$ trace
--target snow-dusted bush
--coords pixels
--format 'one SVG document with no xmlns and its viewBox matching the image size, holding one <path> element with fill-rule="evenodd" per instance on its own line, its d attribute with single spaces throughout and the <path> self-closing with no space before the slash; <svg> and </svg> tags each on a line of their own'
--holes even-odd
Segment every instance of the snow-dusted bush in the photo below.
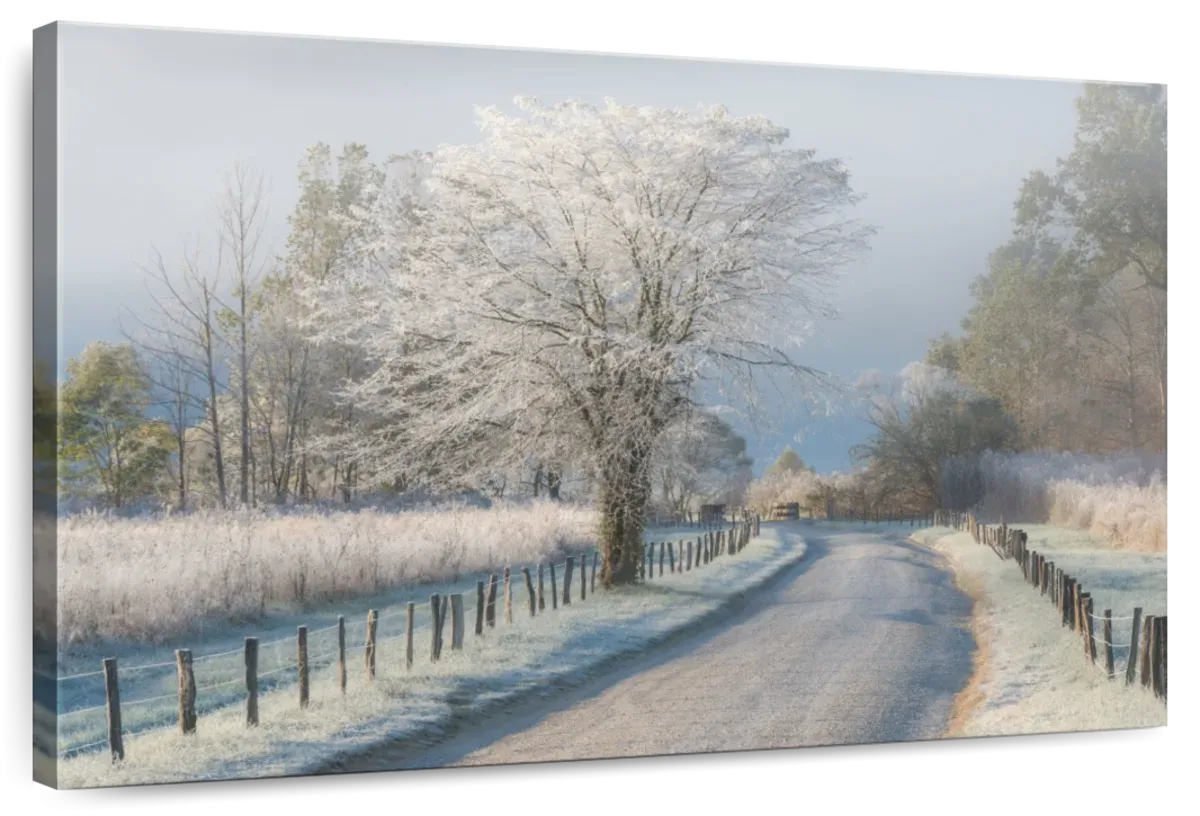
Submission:
<svg viewBox="0 0 1200 816">
<path fill-rule="evenodd" d="M 60 644 L 102 638 L 128 638 L 156 641 L 220 621 L 252 620 L 274 607 L 299 607 L 357 595 L 373 594 L 404 584 L 455 579 L 460 573 L 490 570 L 510 564 L 533 563 L 562 551 L 580 548 L 593 540 L 594 511 L 569 504 L 538 502 L 519 505 L 498 504 L 489 510 L 463 506 L 395 513 L 373 511 L 320 513 L 214 512 L 123 519 L 93 513 L 58 520 L 58 627 Z M 35 619 L 45 628 L 51 611 L 41 609 Z"/>
<path fill-rule="evenodd" d="M 802 509 L 810 508 L 818 515 L 824 514 L 827 500 L 833 500 L 840 512 L 846 512 L 855 507 L 861 509 L 871 505 L 871 487 L 862 471 L 819 474 L 808 470 L 769 472 L 751 484 L 747 490 L 747 505 L 757 512 L 767 516 L 775 504 L 799 503 Z"/>
<path fill-rule="evenodd" d="M 1166 455 L 1136 452 L 1113 454 L 1045 453 L 1000 454 L 989 452 L 971 461 L 948 461 L 943 469 L 943 495 L 951 495 L 969 481 L 976 496 L 972 501 L 977 512 L 988 518 L 1030 522 L 1039 521 L 1086 530 L 1105 537 L 1119 548 L 1155 552 L 1167 550 Z"/>
</svg>

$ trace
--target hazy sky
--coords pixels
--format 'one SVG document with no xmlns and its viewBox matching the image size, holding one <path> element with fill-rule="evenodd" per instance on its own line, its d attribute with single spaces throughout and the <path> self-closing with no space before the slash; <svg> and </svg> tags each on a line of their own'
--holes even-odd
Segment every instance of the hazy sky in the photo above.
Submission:
<svg viewBox="0 0 1200 816">
<path fill-rule="evenodd" d="M 1076 83 L 709 62 L 62 25 L 59 42 L 60 182 L 60 361 L 79 352 L 89 339 L 116 339 L 118 307 L 145 304 L 139 264 L 156 245 L 170 262 L 187 238 L 209 240 L 222 174 L 237 160 L 262 170 L 271 183 L 271 248 L 283 251 L 287 214 L 296 200 L 295 170 L 306 148 L 321 140 L 337 149 L 348 140 L 365 143 L 375 158 L 479 138 L 473 119 L 475 105 L 508 105 L 517 94 L 552 102 L 567 99 L 685 107 L 721 102 L 734 114 L 763 114 L 792 133 L 790 144 L 846 160 L 855 190 L 867 195 L 854 214 L 880 229 L 868 254 L 847 269 L 832 296 L 840 319 L 819 324 L 803 362 L 847 377 L 870 367 L 892 372 L 923 355 L 929 337 L 956 329 L 969 304 L 968 282 L 985 268 L 986 257 L 1011 231 L 1012 204 L 1023 176 L 1070 152 Z M 822 471 L 845 467 L 847 446 L 865 438 L 865 425 L 847 418 L 789 424 L 777 433 L 749 440 L 760 469 L 799 431 L 801 456 Z"/>
</svg>

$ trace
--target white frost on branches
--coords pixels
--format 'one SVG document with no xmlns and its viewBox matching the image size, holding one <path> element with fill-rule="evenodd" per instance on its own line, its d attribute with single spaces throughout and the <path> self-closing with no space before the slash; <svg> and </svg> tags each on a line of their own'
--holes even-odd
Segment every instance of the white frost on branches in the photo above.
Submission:
<svg viewBox="0 0 1200 816">
<path fill-rule="evenodd" d="M 519 115 L 488 108 L 478 111 L 483 137 L 479 144 L 449 147 L 393 166 L 392 184 L 374 207 L 379 237 L 366 264 L 326 286 L 314 286 L 310 293 L 318 339 L 356 342 L 373 371 L 342 394 L 375 418 L 354 451 L 382 473 L 419 462 L 431 476 L 474 476 L 531 458 L 594 475 L 601 509 L 617 539 L 639 538 L 653 447 L 665 428 L 692 409 L 701 382 L 733 384 L 753 411 L 758 375 L 813 375 L 793 357 L 798 329 L 815 315 L 828 314 L 822 288 L 842 264 L 863 247 L 870 232 L 843 213 L 856 200 L 842 162 L 784 146 L 788 133 L 761 116 L 735 117 L 719 106 L 694 111 L 569 102 L 552 106 L 518 98 Z"/>
</svg>

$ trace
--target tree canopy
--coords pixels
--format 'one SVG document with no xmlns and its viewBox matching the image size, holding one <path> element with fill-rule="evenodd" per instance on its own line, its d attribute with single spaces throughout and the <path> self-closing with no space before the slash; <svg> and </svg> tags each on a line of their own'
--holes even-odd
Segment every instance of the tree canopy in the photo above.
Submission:
<svg viewBox="0 0 1200 816">
<path fill-rule="evenodd" d="M 943 336 L 931 342 L 926 361 L 954 372 L 962 383 L 998 401 L 1017 423 L 1020 447 L 1041 450 L 1080 450 L 1100 452 L 1128 449 L 1165 449 L 1167 394 L 1166 345 L 1167 230 L 1166 95 L 1162 87 L 1088 84 L 1079 100 L 1075 147 L 1052 174 L 1037 170 L 1025 180 L 1015 206 L 1015 230 L 1011 239 L 990 255 L 987 272 L 972 283 L 974 303 L 964 321 L 962 337 Z"/>
<path fill-rule="evenodd" d="M 522 98 L 518 116 L 490 108 L 479 112 L 483 138 L 478 144 L 449 147 L 407 165 L 420 185 L 396 185 L 378 212 L 384 219 L 371 264 L 351 278 L 315 292 L 325 338 L 355 335 L 375 371 L 346 394 L 378 417 L 404 415 L 403 423 L 383 423 L 361 438 L 358 450 L 385 469 L 416 460 L 457 475 L 486 472 L 511 462 L 568 460 L 597 480 L 606 584 L 635 576 L 656 441 L 676 419 L 694 408 L 697 385 L 707 380 L 738 383 L 753 411 L 754 382 L 760 375 L 811 376 L 789 346 L 799 316 L 827 312 L 819 286 L 864 245 L 870 231 L 844 214 L 857 200 L 842 162 L 784 146 L 789 133 L 762 117 L 734 117 L 720 106 L 692 111 L 571 102 L 550 106 Z"/>
<path fill-rule="evenodd" d="M 147 418 L 146 411 L 151 401 L 150 384 L 132 345 L 93 342 L 67 364 L 67 378 L 60 390 L 59 408 L 60 424 L 59 446 L 61 461 L 59 477 L 78 492 L 96 494 L 110 507 L 119 508 L 153 491 L 170 451 L 170 437 L 163 423 Z"/>
<path fill-rule="evenodd" d="M 794 473 L 811 470 L 800 456 L 788 445 L 781 453 L 774 463 L 766 469 L 766 474 L 773 474 L 777 473 L 781 474 Z"/>
</svg>

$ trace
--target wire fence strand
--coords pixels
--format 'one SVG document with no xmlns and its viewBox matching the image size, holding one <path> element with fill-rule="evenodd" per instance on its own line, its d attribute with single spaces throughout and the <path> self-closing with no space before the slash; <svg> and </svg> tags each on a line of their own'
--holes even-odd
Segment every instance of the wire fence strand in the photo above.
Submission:
<svg viewBox="0 0 1200 816">
<path fill-rule="evenodd" d="M 258 643 L 260 665 L 273 666 L 257 673 L 259 680 L 298 670 L 299 664 L 294 647 L 296 635 L 289 635 Z M 546 587 L 530 587 L 525 583 L 523 570 L 511 571 L 507 591 L 500 591 L 505 580 L 498 570 L 484 573 L 485 596 L 494 587 L 497 591 L 495 605 L 500 608 L 511 596 L 515 614 L 519 597 L 523 608 L 526 600 L 544 596 Z M 307 632 L 311 647 L 313 637 L 335 631 L 344 622 L 353 639 L 345 644 L 345 652 L 355 652 L 366 648 L 365 615 L 351 622 L 339 621 Z M 428 638 L 433 629 L 429 606 L 421 601 L 413 601 L 413 640 Z M 170 706 L 164 705 L 161 710 L 135 716 L 135 721 L 154 722 L 146 727 L 122 731 L 126 738 L 163 728 L 163 720 L 169 718 Z M 572 576 L 572 586 L 582 582 L 589 566 L 594 587 L 598 550 L 572 556 L 576 570 Z M 462 616 L 466 631 L 471 629 L 470 622 L 490 603 L 479 604 L 475 594 L 466 588 L 462 593 L 435 593 L 444 597 L 453 594 L 463 594 Z M 178 689 L 167 693 L 121 701 L 122 708 L 144 707 L 178 700 Z M 118 667 L 119 678 L 159 669 L 177 669 L 178 661 L 163 661 Z M 210 667 L 215 663 L 245 654 L 245 647 L 196 656 L 192 662 L 193 667 Z M 308 655 L 308 665 L 325 671 L 343 653 L 337 647 Z M 246 679 L 241 675 L 197 686 L 193 689 L 197 694 L 218 691 L 244 685 Z M 108 744 L 107 738 L 72 746 L 56 753 L 60 757 L 76 755 Z M 392 606 L 376 619 L 376 623 L 408 618 L 408 602 Z M 559 592 L 565 592 L 566 559 L 558 562 L 542 562 L 541 569 L 559 574 Z M 105 676 L 104 669 L 54 677 L 60 683 Z M 107 703 L 59 713 L 58 717 L 74 717 L 106 711 Z M 410 634 L 405 626 L 399 633 L 376 638 L 376 645 L 407 639 Z M 209 699 L 210 707 L 215 698 L 219 709 L 233 704 L 225 693 Z M 231 665 L 208 671 L 218 678 L 242 667 Z M 170 678 L 156 678 L 145 682 L 149 689 L 166 682 Z M 78 730 L 78 737 L 95 730 L 88 725 Z M 269 683 L 268 690 L 280 687 L 278 683 Z M 681 559 L 683 540 L 679 540 L 680 554 Z M 48 678 L 54 675 L 38 672 Z"/>
</svg>

